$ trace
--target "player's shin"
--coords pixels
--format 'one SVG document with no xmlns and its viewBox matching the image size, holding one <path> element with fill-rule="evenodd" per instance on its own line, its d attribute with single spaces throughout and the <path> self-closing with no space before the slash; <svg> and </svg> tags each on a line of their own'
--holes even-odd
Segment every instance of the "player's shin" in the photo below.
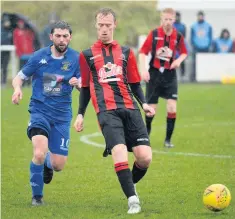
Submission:
<svg viewBox="0 0 235 219">
<path fill-rule="evenodd" d="M 115 164 L 115 170 L 116 172 L 120 183 L 123 191 L 127 198 L 132 197 L 130 196 L 135 196 L 135 192 L 134 185 L 132 178 L 132 174 L 128 166 L 128 162 L 120 162 Z"/>
<path fill-rule="evenodd" d="M 148 134 L 150 134 L 151 130 L 151 125 L 154 117 L 151 117 L 145 116 L 146 126 Z"/>
<path fill-rule="evenodd" d="M 53 169 L 51 163 L 51 158 L 50 157 L 51 153 L 49 152 L 47 152 L 44 164 L 50 169 Z"/>
<path fill-rule="evenodd" d="M 176 117 L 176 113 L 168 113 L 167 117 L 167 121 L 166 134 L 166 139 L 164 140 L 169 141 L 171 140 L 172 133 L 173 134 L 175 123 Z"/>
<path fill-rule="evenodd" d="M 133 165 L 132 174 L 133 183 L 135 184 L 139 182 L 144 176 L 146 173 L 148 169 L 148 167 L 142 168 L 144 167 L 139 166 L 136 161 L 135 161 Z"/>
<path fill-rule="evenodd" d="M 32 189 L 32 193 L 33 197 L 36 196 L 43 196 L 43 188 L 44 184 L 43 179 L 43 171 L 44 165 L 42 164 L 39 165 L 35 164 L 31 161 L 30 166 L 30 184 Z"/>
</svg>

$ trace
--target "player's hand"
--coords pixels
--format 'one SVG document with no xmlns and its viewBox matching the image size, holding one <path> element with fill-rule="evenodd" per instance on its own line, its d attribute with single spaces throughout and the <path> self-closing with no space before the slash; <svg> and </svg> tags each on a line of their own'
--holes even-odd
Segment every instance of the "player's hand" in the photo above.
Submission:
<svg viewBox="0 0 235 219">
<path fill-rule="evenodd" d="M 142 76 L 142 80 L 143 80 L 148 83 L 150 79 L 150 75 L 148 71 L 145 71 Z"/>
<path fill-rule="evenodd" d="M 21 88 L 17 88 L 17 90 L 16 88 L 12 96 L 12 103 L 18 105 L 20 100 L 22 99 L 23 95 Z"/>
<path fill-rule="evenodd" d="M 79 78 L 73 77 L 69 80 L 69 84 L 72 86 L 75 86 L 77 88 L 81 88 L 81 78 L 77 79 Z"/>
<path fill-rule="evenodd" d="M 83 131 L 83 127 L 84 129 L 83 124 L 83 116 L 80 114 L 78 114 L 76 119 L 74 123 L 74 127 L 77 132 L 79 132 Z"/>
<path fill-rule="evenodd" d="M 151 117 L 153 117 L 155 115 L 155 111 L 154 108 L 145 103 L 142 105 L 144 111 L 146 115 L 146 116 Z"/>
<path fill-rule="evenodd" d="M 170 68 L 170 69 L 174 69 L 180 67 L 181 62 L 178 60 L 174 60 L 171 65 Z"/>
</svg>

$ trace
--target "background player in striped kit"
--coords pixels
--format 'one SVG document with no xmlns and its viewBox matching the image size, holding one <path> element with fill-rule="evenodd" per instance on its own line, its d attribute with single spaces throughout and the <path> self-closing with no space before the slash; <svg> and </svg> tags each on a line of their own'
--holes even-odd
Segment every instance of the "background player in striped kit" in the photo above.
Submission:
<svg viewBox="0 0 235 219">
<path fill-rule="evenodd" d="M 175 146 L 171 142 L 171 138 L 174 128 L 176 117 L 176 110 L 178 94 L 176 68 L 178 68 L 187 56 L 187 51 L 185 46 L 184 39 L 183 35 L 176 30 L 173 26 L 175 19 L 175 12 L 172 8 L 167 8 L 162 11 L 161 18 L 161 26 L 151 31 L 147 37 L 139 53 L 140 68 L 141 70 L 143 80 L 147 82 L 146 87 L 146 95 L 147 103 L 151 106 L 156 110 L 157 108 L 158 98 L 161 97 L 167 100 L 167 120 L 166 135 L 164 145 L 166 147 L 171 147 Z M 153 118 L 146 116 L 146 124 L 149 135 L 151 131 L 151 125 Z M 148 70 L 145 68 L 146 64 L 146 56 L 151 52 L 151 59 Z M 180 56 L 176 59 L 174 59 L 177 49 L 180 53 Z"/>
</svg>

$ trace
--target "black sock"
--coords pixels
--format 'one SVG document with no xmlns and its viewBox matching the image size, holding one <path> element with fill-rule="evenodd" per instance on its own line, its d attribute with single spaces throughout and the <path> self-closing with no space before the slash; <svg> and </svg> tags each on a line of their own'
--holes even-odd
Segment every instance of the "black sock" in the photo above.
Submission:
<svg viewBox="0 0 235 219">
<path fill-rule="evenodd" d="M 166 139 L 164 140 L 170 141 L 171 139 L 172 134 L 174 130 L 175 123 L 176 117 L 176 113 L 168 113 L 167 120 L 167 124 L 166 135 Z"/>
<path fill-rule="evenodd" d="M 116 172 L 120 183 L 123 191 L 127 198 L 128 198 L 135 195 L 134 184 L 132 178 L 132 174 L 129 168 L 128 167 L 128 162 L 123 162 L 119 163 L 116 163 L 115 166 L 115 170 Z"/>
<path fill-rule="evenodd" d="M 140 168 L 136 162 L 135 161 L 133 165 L 132 174 L 133 182 L 134 184 L 138 182 L 143 178 L 146 173 L 148 168 Z"/>
<path fill-rule="evenodd" d="M 151 130 L 151 124 L 153 120 L 154 117 L 149 117 L 145 116 L 146 126 L 148 134 L 150 134 Z"/>
</svg>

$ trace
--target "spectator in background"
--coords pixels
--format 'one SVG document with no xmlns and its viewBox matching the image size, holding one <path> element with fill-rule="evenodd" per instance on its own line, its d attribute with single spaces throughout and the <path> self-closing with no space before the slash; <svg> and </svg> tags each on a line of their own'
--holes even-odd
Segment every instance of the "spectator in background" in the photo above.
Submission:
<svg viewBox="0 0 235 219">
<path fill-rule="evenodd" d="M 177 30 L 179 32 L 184 36 L 184 40 L 186 37 L 186 28 L 185 23 L 184 25 L 181 21 L 181 16 L 180 12 L 176 12 L 176 19 L 174 23 L 174 26 Z M 182 62 L 180 68 L 180 72 L 181 78 L 185 76 L 185 64 L 186 63 Z M 180 56 L 180 52 L 178 48 L 176 51 L 175 59 L 176 57 L 176 59 Z M 186 41 L 185 39 L 185 43 L 186 45 Z"/>
<path fill-rule="evenodd" d="M 1 23 L 1 45 L 12 45 L 13 43 L 13 31 L 10 19 L 8 16 L 4 16 Z M 10 56 L 10 52 L 8 51 L 1 51 L 1 85 L 5 85 L 7 81 L 7 75 L 8 67 Z"/>
<path fill-rule="evenodd" d="M 18 20 L 17 22 L 17 26 L 14 31 L 13 34 L 13 40 L 14 44 L 16 47 L 16 53 L 20 60 L 20 69 L 22 69 L 32 55 L 35 50 L 34 48 L 34 44 L 35 36 L 32 30 L 27 28 L 24 21 L 22 20 Z M 28 86 L 30 83 L 30 79 L 28 83 L 27 81 Z"/>
<path fill-rule="evenodd" d="M 200 11 L 199 11 L 197 15 L 197 22 L 192 25 L 191 30 L 191 41 L 193 56 L 193 73 L 191 79 L 193 81 L 195 81 L 196 73 L 196 53 L 209 52 L 212 42 L 212 29 L 211 25 L 207 22 L 205 20 L 204 12 Z"/>
<path fill-rule="evenodd" d="M 235 38 L 233 41 L 233 49 L 232 50 L 234 54 L 235 52 Z"/>
<path fill-rule="evenodd" d="M 233 42 L 231 38 L 230 39 L 230 34 L 228 30 L 229 29 L 223 29 L 219 38 L 215 39 L 213 43 L 213 52 L 220 53 L 228 53 L 233 51 Z"/>
<path fill-rule="evenodd" d="M 59 18 L 55 13 L 51 13 L 49 16 L 49 24 L 46 25 L 41 33 L 41 41 L 43 45 L 43 47 L 46 47 L 52 44 L 52 41 L 50 39 L 51 30 L 54 23 L 55 24 L 59 19 Z"/>
</svg>

